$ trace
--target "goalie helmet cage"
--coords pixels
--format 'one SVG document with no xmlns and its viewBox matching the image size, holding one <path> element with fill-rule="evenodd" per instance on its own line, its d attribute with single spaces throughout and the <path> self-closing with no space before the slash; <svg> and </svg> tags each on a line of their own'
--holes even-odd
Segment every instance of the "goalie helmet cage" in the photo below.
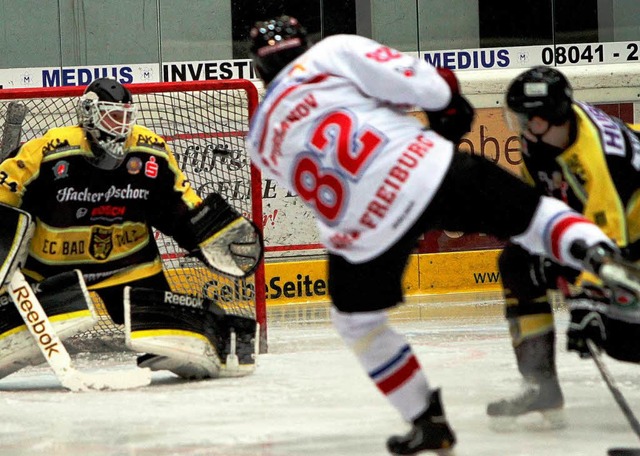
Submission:
<svg viewBox="0 0 640 456">
<path fill-rule="evenodd" d="M 254 84 L 247 80 L 226 80 L 160 83 L 127 84 L 138 110 L 138 124 L 145 126 L 163 137 L 172 149 L 180 167 L 197 192 L 203 197 L 214 191 L 220 193 L 229 203 L 263 229 L 262 213 L 261 173 L 251 164 L 244 142 L 250 119 L 258 103 L 258 94 Z M 187 257 L 172 239 L 155 232 L 167 277 L 174 291 L 212 298 L 228 311 L 241 315 L 254 317 L 260 325 L 260 352 L 267 351 L 267 334 L 264 262 L 260 264 L 254 276 L 243 280 L 235 280 L 213 273 L 196 260 Z M 77 124 L 76 99 L 83 94 L 85 86 L 13 89 L 0 90 L 0 128 L 12 117 L 12 109 L 26 109 L 21 132 L 21 142 L 43 135 L 50 128 Z M 111 350 L 124 346 L 123 326 L 113 325 L 94 292 L 101 321 L 90 331 L 77 335 L 69 344 L 72 351 Z"/>
</svg>

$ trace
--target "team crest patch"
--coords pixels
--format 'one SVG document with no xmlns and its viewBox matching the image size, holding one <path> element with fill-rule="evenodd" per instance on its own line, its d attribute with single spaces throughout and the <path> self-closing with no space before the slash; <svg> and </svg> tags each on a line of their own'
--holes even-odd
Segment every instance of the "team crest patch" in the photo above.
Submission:
<svg viewBox="0 0 640 456">
<path fill-rule="evenodd" d="M 113 228 L 106 228 L 96 227 L 92 229 L 90 246 L 89 247 L 89 252 L 91 256 L 98 260 L 104 260 L 108 258 L 113 248 L 113 241 L 112 236 L 113 232 Z"/>
<path fill-rule="evenodd" d="M 130 174 L 135 175 L 139 173 L 142 167 L 142 160 L 137 157 L 133 157 L 128 160 L 128 161 L 126 165 L 127 170 Z"/>
<path fill-rule="evenodd" d="M 59 160 L 54 166 L 52 170 L 54 174 L 55 180 L 56 180 L 68 177 L 69 168 L 69 164 L 68 162 L 64 160 Z"/>
</svg>

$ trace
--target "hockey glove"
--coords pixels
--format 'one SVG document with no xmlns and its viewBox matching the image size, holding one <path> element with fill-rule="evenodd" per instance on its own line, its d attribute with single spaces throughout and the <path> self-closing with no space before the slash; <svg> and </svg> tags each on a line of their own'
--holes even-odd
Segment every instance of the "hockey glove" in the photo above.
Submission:
<svg viewBox="0 0 640 456">
<path fill-rule="evenodd" d="M 452 95 L 452 100 L 448 107 L 440 111 L 425 111 L 429 121 L 430 128 L 437 133 L 456 144 L 469 132 L 470 132 L 475 113 L 473 108 L 463 95 L 457 93 Z"/>
<path fill-rule="evenodd" d="M 606 329 L 606 323 L 608 307 L 608 299 L 603 290 L 596 288 L 589 289 L 587 288 L 577 295 L 572 297 L 567 297 L 566 301 L 569 308 L 571 317 L 567 333 L 567 350 L 577 352 L 581 358 L 590 358 L 591 355 L 586 342 L 587 338 L 591 340 L 599 347 L 603 347 L 607 338 Z"/>
<path fill-rule="evenodd" d="M 570 252 L 574 257 L 582 262 L 587 270 L 596 274 L 615 295 L 628 295 L 637 298 L 640 296 L 640 268 L 636 265 L 622 258 L 621 254 L 610 246 L 606 244 L 600 243 L 588 248 L 583 242 L 579 241 L 571 245 Z"/>
<path fill-rule="evenodd" d="M 452 71 L 445 68 L 437 68 L 438 72 L 449 85 L 451 90 L 452 95 L 450 103 L 445 109 L 438 111 L 424 111 L 429 120 L 429 125 L 431 129 L 445 138 L 457 144 L 462 138 L 466 134 L 471 131 L 471 127 L 475 114 L 474 109 L 465 97 L 460 94 L 458 82 L 456 77 Z"/>
<path fill-rule="evenodd" d="M 232 277 L 242 278 L 252 274 L 258 266 L 263 254 L 263 242 L 261 234 L 257 226 L 234 209 L 216 192 L 207 197 L 190 218 L 191 228 L 198 246 L 192 253 L 203 261 L 214 270 Z"/>
</svg>

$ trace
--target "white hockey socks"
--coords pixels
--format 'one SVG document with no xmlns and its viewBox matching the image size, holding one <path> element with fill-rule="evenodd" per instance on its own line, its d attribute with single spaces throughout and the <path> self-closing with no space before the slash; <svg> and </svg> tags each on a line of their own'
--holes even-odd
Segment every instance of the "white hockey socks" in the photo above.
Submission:
<svg viewBox="0 0 640 456">
<path fill-rule="evenodd" d="M 392 404 L 400 413 L 405 420 L 411 421 L 422 413 L 426 408 L 430 389 L 426 377 L 419 364 L 417 359 L 405 338 L 393 330 L 388 324 L 386 311 L 350 313 L 345 313 L 332 308 L 332 320 L 336 329 L 348 346 L 352 350 L 371 379 Z"/>
</svg>

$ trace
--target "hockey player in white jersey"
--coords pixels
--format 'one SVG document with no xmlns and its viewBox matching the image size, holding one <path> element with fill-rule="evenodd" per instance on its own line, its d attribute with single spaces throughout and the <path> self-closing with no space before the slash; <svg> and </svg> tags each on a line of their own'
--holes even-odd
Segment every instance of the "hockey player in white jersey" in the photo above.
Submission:
<svg viewBox="0 0 640 456">
<path fill-rule="evenodd" d="M 407 341 L 387 324 L 387 311 L 403 301 L 401 278 L 407 262 L 419 236 L 430 229 L 488 233 L 520 244 L 529 251 L 550 256 L 557 261 L 581 269 L 598 270 L 599 265 L 587 264 L 570 253 L 573 244 L 581 240 L 590 249 L 603 247 L 616 251 L 605 234 L 562 202 L 541 195 L 520 180 L 481 157 L 454 152 L 454 146 L 469 129 L 475 113 L 461 93 L 455 75 L 366 38 L 349 35 L 332 36 L 310 46 L 304 29 L 295 18 L 283 16 L 256 25 L 251 32 L 253 62 L 268 90 L 253 119 L 248 138 L 252 159 L 267 177 L 274 178 L 314 210 L 321 239 L 329 253 L 329 291 L 333 301 L 332 317 L 335 327 L 380 391 L 412 426 L 408 434 L 389 438 L 387 448 L 393 454 L 415 454 L 422 451 L 450 449 L 457 439 L 444 416 L 439 390 L 429 383 Z M 425 109 L 432 129 L 427 129 L 406 111 L 415 106 Z"/>
</svg>

